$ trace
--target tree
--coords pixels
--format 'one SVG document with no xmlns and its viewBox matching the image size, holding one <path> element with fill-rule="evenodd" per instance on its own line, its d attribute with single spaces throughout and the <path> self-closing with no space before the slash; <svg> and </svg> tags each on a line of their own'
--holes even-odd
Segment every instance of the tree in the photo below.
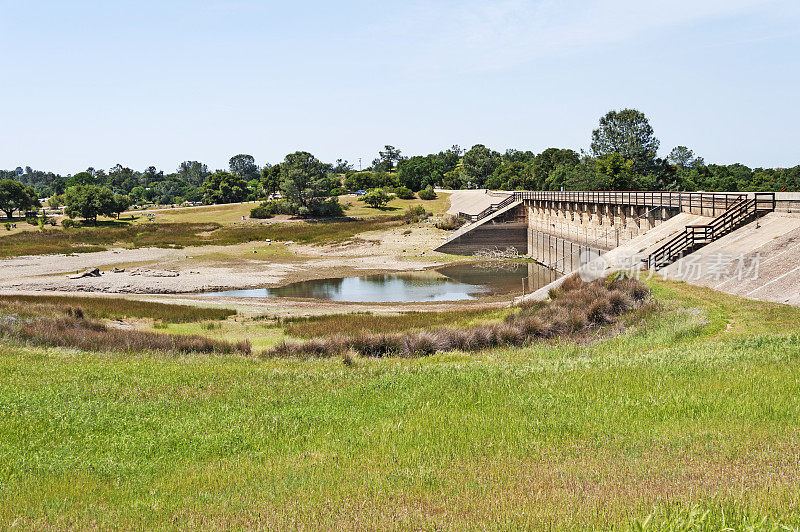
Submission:
<svg viewBox="0 0 800 532">
<path fill-rule="evenodd" d="M 256 164 L 253 156 L 245 154 L 239 154 L 230 158 L 229 163 L 230 172 L 243 178 L 247 181 L 258 178 L 259 176 L 259 170 Z"/>
<path fill-rule="evenodd" d="M 6 215 L 8 219 L 11 219 L 15 210 L 26 211 L 40 207 L 39 201 L 33 187 L 25 185 L 18 181 L 10 179 L 2 179 L 0 182 L 0 208 Z"/>
<path fill-rule="evenodd" d="M 599 190 L 632 190 L 634 184 L 633 161 L 626 159 L 618 153 L 610 153 L 597 160 L 598 186 Z"/>
<path fill-rule="evenodd" d="M 346 160 L 341 159 L 337 159 L 335 164 L 334 164 L 332 169 L 333 173 L 340 174 L 345 174 L 353 170 L 353 165 Z"/>
<path fill-rule="evenodd" d="M 591 147 L 594 156 L 600 158 L 612 153 L 617 153 L 634 163 L 634 172 L 639 173 L 645 173 L 651 166 L 655 159 L 660 142 L 654 135 L 654 131 L 644 113 L 634 109 L 624 109 L 620 111 L 611 110 L 599 120 L 599 128 L 593 131 Z"/>
<path fill-rule="evenodd" d="M 202 187 L 203 193 L 203 203 L 208 204 L 220 204 L 244 201 L 247 197 L 249 193 L 247 186 L 247 182 L 240 176 L 223 171 L 219 171 L 207 177 Z"/>
<path fill-rule="evenodd" d="M 701 166 L 705 163 L 702 157 L 695 157 L 694 152 L 685 146 L 677 146 L 670 152 L 667 158 L 668 161 L 674 164 L 683 170 L 694 168 L 696 166 Z"/>
<path fill-rule="evenodd" d="M 373 171 L 390 171 L 394 169 L 396 163 L 402 160 L 401 151 L 393 146 L 389 145 L 385 145 L 384 150 L 379 152 L 379 158 L 373 159 Z"/>
<path fill-rule="evenodd" d="M 119 219 L 120 215 L 124 212 L 129 208 L 131 203 L 130 198 L 126 195 L 117 194 L 114 197 L 113 211 L 116 215 L 117 219 Z"/>
<path fill-rule="evenodd" d="M 388 203 L 391 198 L 383 189 L 378 188 L 372 190 L 365 195 L 360 198 L 363 201 L 368 205 L 374 208 L 379 208 L 383 207 Z"/>
<path fill-rule="evenodd" d="M 322 196 L 326 196 L 329 190 L 324 190 L 327 183 L 326 176 L 326 166 L 310 153 L 299 151 L 286 156 L 284 161 L 280 166 L 280 188 L 287 199 L 301 206 L 308 207 L 312 199 Z"/>
<path fill-rule="evenodd" d="M 272 165 L 267 164 L 262 168 L 260 173 L 261 175 L 260 182 L 263 193 L 267 198 L 275 193 L 280 187 L 280 174 L 281 168 L 280 164 Z"/>
<path fill-rule="evenodd" d="M 485 146 L 481 144 L 476 144 L 462 156 L 462 163 L 461 172 L 463 181 L 474 188 L 481 188 L 501 163 L 501 157 L 499 153 L 489 149 Z"/>
<path fill-rule="evenodd" d="M 196 187 L 201 185 L 209 174 L 208 169 L 206 165 L 197 161 L 184 161 L 179 166 L 177 172 L 180 178 L 189 184 Z"/>
<path fill-rule="evenodd" d="M 532 168 L 533 174 L 537 189 L 544 189 L 551 174 L 558 166 L 573 167 L 579 164 L 580 158 L 578 153 L 570 149 L 549 148 L 534 157 Z"/>
<path fill-rule="evenodd" d="M 94 185 L 77 185 L 68 188 L 65 194 L 65 213 L 71 218 L 79 216 L 96 224 L 97 217 L 100 215 L 112 216 L 115 212 L 117 207 L 114 196 L 110 189 L 106 187 L 101 187 Z"/>
</svg>

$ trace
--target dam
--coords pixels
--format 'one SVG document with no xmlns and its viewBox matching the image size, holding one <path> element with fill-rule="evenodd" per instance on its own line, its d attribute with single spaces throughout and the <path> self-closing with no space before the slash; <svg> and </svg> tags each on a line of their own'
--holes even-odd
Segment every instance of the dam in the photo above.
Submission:
<svg viewBox="0 0 800 532">
<path fill-rule="evenodd" d="M 800 305 L 800 243 L 800 193 L 746 192 L 574 191 L 567 192 L 523 191 L 512 192 L 465 191 L 463 198 L 454 193 L 453 211 L 468 221 L 435 250 L 444 253 L 470 255 L 511 248 L 560 274 L 569 274 L 598 256 L 613 263 L 609 268 L 648 269 L 665 277 L 682 278 L 690 264 L 695 271 L 711 260 L 759 260 L 759 279 L 744 283 L 721 279 L 718 272 L 710 278 L 682 279 L 750 297 Z"/>
</svg>

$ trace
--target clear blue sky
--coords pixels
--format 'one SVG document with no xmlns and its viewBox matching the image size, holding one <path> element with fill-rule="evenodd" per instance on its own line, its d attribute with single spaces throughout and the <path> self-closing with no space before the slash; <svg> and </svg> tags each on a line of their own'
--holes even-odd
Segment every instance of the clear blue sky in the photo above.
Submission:
<svg viewBox="0 0 800 532">
<path fill-rule="evenodd" d="M 260 164 L 280 161 L 285 154 L 302 148 L 329 162 L 341 158 L 368 163 L 384 144 L 394 144 L 406 154 L 430 153 L 457 143 L 466 148 L 478 142 L 502 151 L 509 147 L 539 151 L 548 147 L 588 148 L 591 131 L 601 115 L 612 108 L 635 107 L 647 114 L 662 144 L 662 156 L 677 144 L 687 145 L 709 162 L 742 162 L 751 166 L 792 166 L 800 163 L 800 3 L 796 0 L 477 0 L 337 1 L 74 1 L 0 0 L 0 169 L 26 165 L 68 173 L 120 163 L 140 170 L 151 164 L 173 171 L 181 160 L 201 160 L 213 168 L 224 168 L 230 155 L 250 152 Z"/>
</svg>

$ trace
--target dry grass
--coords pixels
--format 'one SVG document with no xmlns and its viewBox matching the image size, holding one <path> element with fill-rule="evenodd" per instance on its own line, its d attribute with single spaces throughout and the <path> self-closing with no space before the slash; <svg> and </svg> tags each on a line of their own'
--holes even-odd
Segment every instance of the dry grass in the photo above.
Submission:
<svg viewBox="0 0 800 532">
<path fill-rule="evenodd" d="M 327 335 L 305 341 L 283 341 L 265 354 L 269 356 L 287 356 L 303 358 L 335 356 L 352 349 L 363 356 L 372 357 L 398 356 L 405 357 L 428 356 L 440 351 L 473 351 L 508 346 L 519 347 L 538 339 L 551 339 L 559 337 L 577 339 L 599 326 L 613 322 L 617 317 L 649 298 L 649 289 L 639 281 L 632 279 L 603 279 L 588 283 L 573 275 L 551 293 L 552 301 L 547 304 L 532 303 L 507 316 L 503 322 L 478 325 L 461 329 L 447 328 L 411 331 L 400 334 L 385 333 L 375 334 L 367 333 Z M 348 330 L 327 328 L 327 330 Z"/>
<path fill-rule="evenodd" d="M 127 352 L 150 351 L 178 354 L 197 353 L 231 354 L 236 353 L 247 355 L 252 351 L 248 340 L 234 343 L 212 339 L 197 335 L 170 335 L 146 331 L 112 328 L 100 322 L 84 319 L 81 309 L 68 311 L 72 316 L 58 318 L 47 318 L 43 317 L 24 319 L 5 318 L 0 324 L 0 336 L 36 345 L 42 345 L 68 347 L 91 351 L 114 351 Z"/>
<path fill-rule="evenodd" d="M 186 323 L 210 320 L 223 320 L 237 313 L 236 310 L 221 308 L 207 308 L 194 306 L 143 301 L 115 298 L 43 295 L 0 295 L 0 314 L 17 314 L 25 316 L 49 316 L 61 314 L 66 310 L 69 316 L 80 310 L 80 317 L 88 317 L 96 319 L 145 318 L 159 320 L 165 323 Z"/>
<path fill-rule="evenodd" d="M 328 221 L 305 221 L 265 224 L 222 225 L 218 223 L 157 223 L 105 226 L 66 230 L 54 229 L 41 232 L 27 232 L 1 236 L 0 257 L 47 254 L 102 251 L 114 245 L 132 248 L 148 247 L 179 248 L 190 246 L 217 245 L 231 245 L 267 239 L 279 241 L 293 241 L 305 243 L 332 243 L 344 241 L 362 232 L 389 228 L 400 224 L 401 216 L 365 218 L 347 218 Z"/>
</svg>

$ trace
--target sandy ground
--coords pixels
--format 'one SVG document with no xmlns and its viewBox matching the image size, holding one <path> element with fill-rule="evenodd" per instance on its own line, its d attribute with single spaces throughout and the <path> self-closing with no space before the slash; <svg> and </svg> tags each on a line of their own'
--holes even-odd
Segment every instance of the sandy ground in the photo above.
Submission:
<svg viewBox="0 0 800 532">
<path fill-rule="evenodd" d="M 106 251 L 80 254 L 27 256 L 0 260 L 0 292 L 34 292 L 41 291 L 152 294 L 187 293 L 253 287 L 274 286 L 300 280 L 335 277 L 369 272 L 425 269 L 453 259 L 431 251 L 447 233 L 424 224 L 411 228 L 404 226 L 384 231 L 365 233 L 345 244 L 326 246 L 318 246 L 260 242 L 231 246 L 210 246 L 175 249 L 144 248 L 140 249 L 114 249 Z M 71 279 L 69 275 L 89 268 L 100 268 L 101 276 Z"/>
</svg>

